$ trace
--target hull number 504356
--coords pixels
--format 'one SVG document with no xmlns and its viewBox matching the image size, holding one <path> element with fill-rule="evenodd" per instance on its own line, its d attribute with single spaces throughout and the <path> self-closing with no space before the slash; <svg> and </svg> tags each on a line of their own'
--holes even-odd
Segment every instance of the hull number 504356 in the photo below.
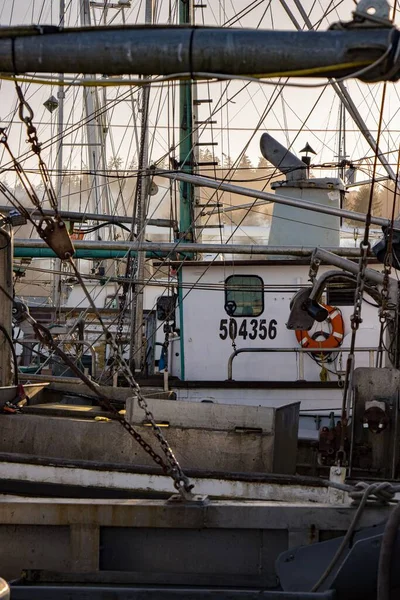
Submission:
<svg viewBox="0 0 400 600">
<path fill-rule="evenodd" d="M 277 334 L 277 322 L 274 318 L 268 322 L 266 319 L 244 319 L 240 322 L 235 319 L 223 319 L 220 321 L 219 336 L 221 340 L 234 339 L 241 336 L 245 341 L 248 337 L 251 341 L 257 339 L 263 340 L 270 339 L 272 340 L 276 338 Z"/>
</svg>

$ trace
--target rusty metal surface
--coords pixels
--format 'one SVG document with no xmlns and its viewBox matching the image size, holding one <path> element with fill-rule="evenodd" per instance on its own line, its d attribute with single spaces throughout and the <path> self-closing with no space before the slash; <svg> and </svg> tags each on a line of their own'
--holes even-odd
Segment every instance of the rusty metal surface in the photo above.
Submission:
<svg viewBox="0 0 400 600">
<path fill-rule="evenodd" d="M 18 390 L 17 386 L 8 386 L 4 387 L 0 387 L 0 406 L 3 406 L 5 402 L 9 401 L 13 401 L 18 395 Z M 26 396 L 30 399 L 38 394 L 45 388 L 50 384 L 44 382 L 43 383 L 29 384 L 24 384 L 24 389 Z"/>
<path fill-rule="evenodd" d="M 276 588 L 275 560 L 280 553 L 295 545 L 311 543 L 346 531 L 354 515 L 354 508 L 322 505 L 317 503 L 295 505 L 283 502 L 257 502 L 211 501 L 205 505 L 200 505 L 153 500 L 42 499 L 38 498 L 0 497 L 0 536 L 2 540 L 0 562 L 5 576 L 16 578 L 25 568 L 60 572 L 59 580 L 70 581 L 75 573 L 75 581 L 112 583 L 169 585 L 238 586 Z M 391 508 L 366 507 L 360 522 L 361 527 L 370 526 L 384 520 Z"/>
<path fill-rule="evenodd" d="M 121 588 L 109 586 L 26 586 L 12 586 L 12 599 L 15 600 L 62 600 L 107 600 L 111 599 L 116 600 L 249 600 L 335 600 L 335 592 L 326 592 L 314 594 L 303 593 L 295 594 L 288 592 L 277 592 L 261 590 L 227 589 L 211 589 L 207 588 L 199 589 L 188 588 L 130 587 Z"/>
<path fill-rule="evenodd" d="M 0 501 L 0 524 L 7 525 L 39 524 L 46 525 L 69 525 L 73 523 L 91 523 L 97 526 L 184 528 L 195 529 L 210 528 L 240 528 L 283 529 L 308 527 L 312 525 L 318 529 L 346 530 L 354 514 L 354 506 L 330 506 L 320 503 L 293 504 L 282 502 L 254 501 L 245 502 L 237 501 L 213 501 L 206 506 L 194 506 L 184 504 L 170 504 L 161 500 L 128 500 L 66 499 L 27 498 L 12 496 L 1 496 Z M 392 506 L 366 507 L 360 522 L 360 527 L 371 526 L 385 519 L 392 510 Z"/>
</svg>

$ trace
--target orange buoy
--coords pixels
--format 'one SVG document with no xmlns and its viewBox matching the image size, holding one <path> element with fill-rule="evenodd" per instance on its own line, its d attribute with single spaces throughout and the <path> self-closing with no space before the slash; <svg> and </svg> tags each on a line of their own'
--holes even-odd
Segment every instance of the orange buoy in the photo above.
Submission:
<svg viewBox="0 0 400 600">
<path fill-rule="evenodd" d="M 326 305 L 322 305 L 328 312 L 328 316 L 325 322 L 328 322 L 331 330 L 324 340 L 316 340 L 310 335 L 309 331 L 303 330 L 296 330 L 295 332 L 297 340 L 303 348 L 310 348 L 333 349 L 341 345 L 344 337 L 344 321 L 340 310 L 336 307 Z"/>
</svg>

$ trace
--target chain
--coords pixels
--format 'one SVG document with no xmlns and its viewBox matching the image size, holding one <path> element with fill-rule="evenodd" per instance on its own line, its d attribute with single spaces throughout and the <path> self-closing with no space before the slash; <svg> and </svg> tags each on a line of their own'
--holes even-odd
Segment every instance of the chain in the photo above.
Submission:
<svg viewBox="0 0 400 600">
<path fill-rule="evenodd" d="M 29 198 L 42 218 L 37 224 L 28 212 L 9 190 L 5 194 L 10 202 L 33 224 L 37 232 L 46 242 L 59 258 L 63 260 L 74 254 L 74 248 L 66 226 L 58 213 L 57 198 L 46 165 L 40 155 L 41 149 L 38 139 L 36 128 L 33 124 L 33 110 L 25 99 L 19 85 L 15 82 L 17 94 L 19 98 L 19 115 L 22 122 L 26 124 L 28 139 L 32 150 L 38 157 L 39 170 L 47 197 L 54 212 L 54 217 L 45 216 L 41 206 L 41 202 L 34 188 L 22 166 L 13 154 L 8 142 L 8 137 L 5 129 L 0 129 L 0 142 L 6 149 L 14 165 L 18 178 Z M 4 185 L 0 190 L 4 193 Z"/>
<path fill-rule="evenodd" d="M 353 314 L 350 318 L 352 334 L 349 352 L 346 363 L 346 372 L 343 387 L 343 393 L 341 417 L 342 425 L 341 431 L 342 431 L 340 447 L 338 454 L 338 460 L 342 465 L 344 458 L 344 450 L 345 434 L 347 422 L 347 408 L 350 402 L 351 384 L 354 367 L 355 357 L 355 352 L 356 334 L 362 321 L 361 315 L 363 295 L 365 280 L 365 274 L 368 263 L 368 255 L 370 248 L 370 243 L 364 239 L 360 245 L 360 255 L 359 268 L 357 276 L 356 284 L 354 308 Z"/>
<path fill-rule="evenodd" d="M 130 387 L 135 391 L 139 407 L 144 411 L 147 419 L 151 425 L 154 433 L 165 455 L 168 465 L 163 464 L 167 474 L 171 476 L 174 482 L 174 486 L 185 499 L 190 499 L 192 496 L 191 491 L 193 487 L 189 479 L 184 473 L 178 461 L 164 436 L 153 415 L 129 366 L 125 360 L 111 332 L 107 329 L 95 304 L 92 299 L 80 274 L 72 258 L 69 261 L 81 286 L 101 325 L 106 336 L 106 340 L 109 344 L 114 354 L 113 358 L 118 365 L 120 371 L 126 379 Z M 143 448 L 145 444 L 149 446 L 135 430 L 134 436 Z M 132 427 L 123 417 L 119 416 L 122 424 L 127 429 Z M 151 455 L 154 459 L 154 451 L 151 449 Z M 162 464 L 156 459 L 157 464 Z M 140 437 L 141 441 L 137 439 Z"/>
<path fill-rule="evenodd" d="M 155 463 L 161 466 L 166 474 L 172 477 L 175 489 L 186 499 L 192 498 L 191 491 L 193 487 L 180 465 L 156 421 L 128 365 L 122 355 L 115 339 L 105 325 L 98 309 L 90 295 L 82 278 L 72 258 L 74 248 L 65 244 L 58 253 L 48 233 L 37 226 L 38 231 L 62 259 L 69 261 L 80 284 L 101 325 L 114 354 L 117 363 L 131 388 L 135 391 L 138 404 L 145 414 L 164 453 L 167 460 L 167 465 L 163 460 L 110 402 L 82 372 L 68 356 L 57 345 L 48 329 L 37 323 L 27 312 L 26 315 L 40 340 L 49 347 L 68 364 L 73 371 L 96 393 L 102 406 L 114 414 L 120 423 L 151 457 Z M 61 230 L 69 238 L 64 225 L 59 217 L 56 197 L 46 165 L 41 157 L 41 147 L 37 135 L 37 130 L 33 123 L 34 112 L 24 97 L 21 87 L 15 82 L 16 89 L 19 99 L 19 119 L 26 124 L 27 129 L 28 141 L 31 145 L 32 152 L 38 156 L 40 173 L 58 225 L 56 232 L 59 238 Z M 11 157 L 24 187 L 33 203 L 44 218 L 39 198 L 21 166 L 13 155 L 8 145 L 6 134 L 3 129 L 0 140 L 5 146 Z M 46 221 L 51 228 L 51 222 L 47 217 Z M 124 304 L 126 308 L 126 294 Z"/>
<path fill-rule="evenodd" d="M 384 230 L 385 237 L 387 240 L 387 247 L 384 260 L 383 279 L 381 294 L 381 307 L 379 313 L 380 327 L 379 344 L 377 354 L 376 367 L 382 367 L 383 359 L 384 340 L 385 325 L 390 322 L 391 318 L 390 311 L 396 310 L 396 305 L 389 305 L 389 283 L 393 260 L 393 242 L 394 224 L 399 181 L 400 155 L 400 146 L 399 148 L 397 162 L 397 167 L 392 208 L 391 220 L 389 230 Z M 391 345 L 388 352 L 390 361 L 393 359 L 390 355 Z"/>
<path fill-rule="evenodd" d="M 392 263 L 392 235 L 389 233 L 388 246 L 385 257 L 383 275 L 384 273 L 381 295 L 381 307 L 379 311 L 380 330 L 378 347 L 376 361 L 376 367 L 382 367 L 383 363 L 383 353 L 384 345 L 383 341 L 384 337 L 385 326 L 389 320 L 390 313 L 389 306 L 389 278 L 391 273 Z"/>
<path fill-rule="evenodd" d="M 164 438 L 160 429 L 157 425 L 154 416 L 148 407 L 147 403 L 123 358 L 121 362 L 123 367 L 130 379 L 131 386 L 135 389 L 138 399 L 139 406 L 145 411 L 147 419 L 150 421 L 163 450 L 167 457 L 169 464 L 166 464 L 162 458 L 151 446 L 119 412 L 112 404 L 110 400 L 101 392 L 98 386 L 93 383 L 58 345 L 50 332 L 44 325 L 40 324 L 31 316 L 26 307 L 25 307 L 24 317 L 32 326 L 38 339 L 60 357 L 63 361 L 97 396 L 99 405 L 113 414 L 115 418 L 153 460 L 158 465 L 163 469 L 164 473 L 173 478 L 175 487 L 185 499 L 192 499 L 191 489 L 194 487 L 182 470 L 172 451 Z M 0 285 L 0 288 L 9 299 L 13 300 L 12 296 Z M 107 330 L 107 336 L 112 338 L 111 334 Z"/>
<path fill-rule="evenodd" d="M 32 203 L 44 219 L 45 216 L 42 209 L 39 197 L 37 196 L 36 192 L 25 173 L 22 166 L 15 157 L 8 143 L 8 137 L 5 129 L 0 129 L 0 143 L 4 146 L 10 157 L 13 163 L 15 170 L 20 182 Z M 29 214 L 20 202 L 13 196 L 14 199 L 13 206 L 16 202 L 20 211 L 32 221 Z M 12 192 L 6 188 L 8 192 L 7 196 L 12 195 Z"/>
<path fill-rule="evenodd" d="M 108 398 L 102 394 L 97 386 L 83 373 L 63 350 L 58 346 L 49 330 L 43 325 L 38 323 L 29 313 L 25 313 L 26 318 L 33 328 L 39 340 L 61 358 L 98 397 L 99 404 L 108 411 L 114 414 L 116 418 L 123 426 L 152 458 L 155 462 L 163 468 L 164 472 L 169 473 L 168 467 L 163 460 L 151 447 L 122 415 L 120 415 L 118 410 L 113 406 Z"/>
<path fill-rule="evenodd" d="M 158 465 L 163 469 L 164 473 L 173 478 L 175 487 L 186 500 L 192 497 L 191 490 L 193 487 L 186 476 L 182 471 L 172 452 L 162 434 L 160 428 L 156 425 L 154 417 L 149 409 L 145 400 L 141 393 L 138 385 L 131 376 L 130 380 L 131 386 L 135 389 L 138 399 L 139 406 L 145 410 L 146 416 L 150 422 L 155 424 L 157 430 L 156 435 L 165 453 L 169 464 L 166 464 L 162 458 L 151 446 L 119 412 L 112 404 L 110 400 L 100 391 L 99 387 L 92 382 L 79 368 L 69 356 L 58 346 L 49 330 L 44 325 L 40 324 L 27 312 L 25 312 L 25 317 L 32 326 L 39 340 L 61 358 L 82 381 L 95 393 L 98 398 L 98 403 L 106 410 L 113 414 L 115 418 L 153 460 Z"/>
<path fill-rule="evenodd" d="M 34 114 L 31 107 L 24 96 L 21 88 L 17 82 L 15 82 L 16 91 L 19 99 L 19 117 L 21 122 L 25 123 L 28 137 L 27 141 L 31 146 L 32 152 L 38 156 L 39 171 L 51 206 L 55 212 L 56 217 L 58 217 L 58 208 L 56 194 L 51 181 L 46 164 L 41 157 L 41 145 L 39 142 L 37 134 L 37 130 L 33 122 Z"/>
<path fill-rule="evenodd" d="M 122 338 L 124 325 L 124 321 L 128 308 L 128 293 L 131 286 L 131 282 L 133 279 L 133 275 L 135 267 L 135 261 L 129 254 L 127 262 L 125 273 L 125 278 L 131 281 L 123 283 L 122 288 L 122 293 L 120 303 L 121 308 L 118 320 L 117 328 L 116 341 L 119 348 L 122 342 Z"/>
<path fill-rule="evenodd" d="M 233 351 L 236 352 L 237 347 L 236 342 L 236 334 L 237 328 L 236 330 L 237 325 L 236 321 L 232 316 L 231 318 L 230 316 L 228 329 L 229 333 L 229 338 L 230 336 Z"/>
<path fill-rule="evenodd" d="M 352 333 L 349 353 L 346 363 L 346 371 L 343 392 L 341 416 L 341 422 L 342 420 L 340 447 L 337 456 L 337 464 L 343 464 L 345 457 L 344 447 L 345 441 L 345 434 L 347 427 L 348 406 L 350 406 L 352 381 L 355 361 L 355 350 L 356 336 L 359 326 L 362 321 L 361 314 L 366 272 L 368 261 L 368 256 L 371 246 L 369 240 L 369 232 L 371 224 L 373 197 L 375 185 L 375 181 L 378 159 L 379 146 L 382 128 L 383 120 L 384 105 L 386 96 L 387 86 L 385 81 L 383 88 L 379 118 L 371 186 L 369 196 L 368 207 L 366 213 L 365 226 L 363 239 L 360 245 L 360 258 L 356 284 L 354 310 L 350 319 Z"/>
</svg>

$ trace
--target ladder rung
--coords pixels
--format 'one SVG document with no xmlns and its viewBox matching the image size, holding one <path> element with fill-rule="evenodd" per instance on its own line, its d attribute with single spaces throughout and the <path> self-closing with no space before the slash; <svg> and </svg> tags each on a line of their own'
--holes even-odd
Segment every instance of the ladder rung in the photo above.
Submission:
<svg viewBox="0 0 400 600">
<path fill-rule="evenodd" d="M 218 144 L 218 142 L 198 142 L 194 145 L 199 146 L 217 146 Z"/>
<path fill-rule="evenodd" d="M 224 225 L 214 224 L 216 225 L 195 225 L 195 229 L 203 229 L 216 228 L 220 229 L 224 228 Z"/>
<path fill-rule="evenodd" d="M 197 207 L 212 208 L 222 208 L 222 205 L 218 203 L 210 203 L 202 204 L 204 203 L 200 203 L 196 204 Z"/>
<path fill-rule="evenodd" d="M 201 105 L 199 104 L 208 103 L 210 104 L 214 101 L 211 99 L 195 99 L 193 103 L 196 105 Z"/>
<path fill-rule="evenodd" d="M 195 121 L 196 126 L 197 125 L 206 124 L 215 124 L 218 122 L 215 120 L 207 120 L 203 121 Z"/>
<path fill-rule="evenodd" d="M 194 5 L 194 7 L 195 9 L 200 8 L 207 8 L 207 5 L 205 4 L 196 4 L 198 5 Z"/>
<path fill-rule="evenodd" d="M 197 162 L 197 166 L 217 166 L 220 164 L 217 162 Z"/>
</svg>

